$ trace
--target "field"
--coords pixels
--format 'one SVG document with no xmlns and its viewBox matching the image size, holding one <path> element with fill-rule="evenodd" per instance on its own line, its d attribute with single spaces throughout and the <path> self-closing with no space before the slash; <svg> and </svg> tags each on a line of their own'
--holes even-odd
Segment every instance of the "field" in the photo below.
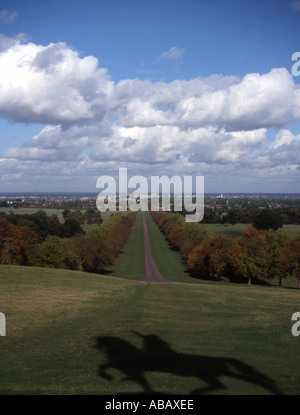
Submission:
<svg viewBox="0 0 300 415">
<path fill-rule="evenodd" d="M 100 275 L 64 270 L 0 265 L 0 311 L 6 315 L 6 337 L 0 337 L 0 394 L 25 394 L 58 395 L 91 394 L 108 395 L 127 394 L 234 395 L 247 394 L 252 395 L 279 394 L 296 395 L 300 394 L 299 349 L 299 337 L 294 337 L 291 332 L 292 324 L 291 315 L 299 310 L 300 290 L 294 289 L 295 280 L 286 281 L 289 287 L 265 286 L 211 282 L 194 279 L 189 276 L 178 252 L 171 249 L 148 213 L 146 217 L 152 254 L 160 270 L 170 283 L 149 283 L 138 281 L 144 277 L 144 250 L 141 213 L 139 213 L 123 252 L 105 275 Z"/>
<path fill-rule="evenodd" d="M 1 394 L 108 394 L 131 393 L 211 394 L 300 394 L 299 352 L 299 339 L 291 334 L 291 315 L 299 309 L 299 290 L 228 284 L 187 284 L 183 283 L 151 284 L 114 277 L 68 271 L 6 266 L 0 266 L 0 287 L 1 291 L 0 310 L 7 316 L 7 337 L 0 337 Z"/>
</svg>

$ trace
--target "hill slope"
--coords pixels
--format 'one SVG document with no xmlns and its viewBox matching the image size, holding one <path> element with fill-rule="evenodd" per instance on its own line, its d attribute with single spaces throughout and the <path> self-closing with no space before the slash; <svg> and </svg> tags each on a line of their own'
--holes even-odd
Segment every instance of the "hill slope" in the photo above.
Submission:
<svg viewBox="0 0 300 415">
<path fill-rule="evenodd" d="M 300 292 L 296 290 L 231 284 L 187 284 L 183 283 L 163 284 L 151 284 L 106 276 L 60 270 L 6 266 L 0 266 L 0 311 L 6 314 L 7 330 L 6 337 L 0 337 L 1 394 L 107 394 L 128 393 L 213 394 L 267 394 L 272 393 L 296 394 L 300 392 L 299 353 L 299 338 L 291 336 L 291 315 L 298 310 Z"/>
</svg>

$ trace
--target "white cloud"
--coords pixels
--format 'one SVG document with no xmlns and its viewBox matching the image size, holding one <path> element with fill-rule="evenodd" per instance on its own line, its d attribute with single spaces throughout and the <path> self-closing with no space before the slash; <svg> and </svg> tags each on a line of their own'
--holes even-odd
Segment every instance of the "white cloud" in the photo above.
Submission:
<svg viewBox="0 0 300 415">
<path fill-rule="evenodd" d="M 160 58 L 162 58 L 170 60 L 176 60 L 180 58 L 185 54 L 186 50 L 185 48 L 180 48 L 176 46 L 175 47 L 171 47 L 168 51 L 165 51 L 161 53 Z"/>
<path fill-rule="evenodd" d="M 273 177 L 284 172 L 288 176 L 287 165 L 290 159 L 291 178 L 295 180 L 300 178 L 299 135 L 294 135 L 285 127 L 289 122 L 300 119 L 300 89 L 286 68 L 276 68 L 265 74 L 247 74 L 243 79 L 218 75 L 187 80 L 175 80 L 169 83 L 134 79 L 126 79 L 116 83 L 111 80 L 106 69 L 100 67 L 97 59 L 92 56 L 82 57 L 65 43 L 54 43 L 44 46 L 25 41 L 24 37 L 8 38 L 2 35 L 0 39 L 0 115 L 15 122 L 40 123 L 47 125 L 35 137 L 18 147 L 10 147 L 0 156 L 0 180 L 3 186 L 10 187 L 16 178 L 28 188 L 34 184 L 50 181 L 55 185 L 76 190 L 76 186 L 89 182 L 94 186 L 99 175 L 115 171 L 121 166 L 129 167 L 134 174 L 200 174 L 209 177 L 247 177 L 252 170 L 254 177 Z M 272 142 L 266 141 L 268 127 L 282 128 Z"/>
<path fill-rule="evenodd" d="M 10 12 L 7 10 L 1 10 L 0 13 L 0 25 L 5 24 L 10 24 L 14 22 L 17 18 L 18 17 L 18 13 L 16 12 Z"/>
<path fill-rule="evenodd" d="M 18 39 L 8 40 L 2 37 L 2 42 L 7 46 L 0 52 L 0 113 L 15 121 L 46 123 L 65 123 L 91 119 L 96 115 L 99 116 L 110 89 L 111 83 L 105 69 L 99 68 L 97 59 L 91 56 L 80 58 L 77 52 L 68 47 L 65 43 L 51 44 L 45 47 L 31 43 L 22 44 Z"/>
</svg>

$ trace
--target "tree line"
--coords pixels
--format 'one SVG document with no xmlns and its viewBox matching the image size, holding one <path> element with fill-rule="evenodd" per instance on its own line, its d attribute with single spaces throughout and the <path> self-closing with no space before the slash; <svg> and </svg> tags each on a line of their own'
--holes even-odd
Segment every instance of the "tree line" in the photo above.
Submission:
<svg viewBox="0 0 300 415">
<path fill-rule="evenodd" d="M 209 224 L 213 223 L 228 224 L 234 225 L 238 223 L 242 223 L 251 224 L 255 227 L 266 229 L 272 228 L 275 229 L 281 228 L 285 224 L 300 224 L 300 209 L 292 207 L 270 208 L 265 207 L 261 209 L 251 205 L 246 207 L 240 207 L 236 206 L 232 207 L 211 208 L 207 207 L 204 208 L 204 217 L 202 221 L 203 224 Z"/>
<path fill-rule="evenodd" d="M 56 215 L 47 216 L 45 212 L 40 211 L 30 215 L 16 215 L 12 213 L 8 215 L 1 215 L 0 220 L 0 263 L 5 264 L 44 267 L 61 268 L 99 273 L 104 271 L 106 267 L 112 265 L 116 257 L 126 242 L 136 214 L 132 212 L 117 212 L 108 219 L 106 223 L 95 228 L 94 232 L 86 234 L 80 226 L 84 223 L 101 223 L 101 212 L 93 212 L 69 211 L 63 211 L 64 220 L 62 224 Z"/>
<path fill-rule="evenodd" d="M 288 238 L 286 234 L 271 228 L 263 230 L 250 226 L 245 229 L 241 236 L 233 240 L 227 236 L 221 235 L 214 236 L 205 225 L 197 223 L 187 223 L 182 215 L 174 213 L 162 212 L 152 212 L 152 217 L 173 248 L 179 250 L 192 274 L 197 277 L 219 280 L 223 277 L 233 281 L 247 280 L 250 285 L 252 281 L 262 281 L 271 280 L 278 277 L 280 286 L 283 277 L 294 276 L 298 278 L 298 288 L 300 288 L 300 235 L 294 238 Z"/>
</svg>

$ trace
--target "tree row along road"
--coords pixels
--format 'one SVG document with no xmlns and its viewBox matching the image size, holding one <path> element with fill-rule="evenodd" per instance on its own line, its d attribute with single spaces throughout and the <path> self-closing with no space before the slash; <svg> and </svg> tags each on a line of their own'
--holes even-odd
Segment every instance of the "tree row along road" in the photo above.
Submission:
<svg viewBox="0 0 300 415">
<path fill-rule="evenodd" d="M 152 256 L 149 240 L 147 224 L 145 219 L 144 212 L 142 212 L 143 222 L 144 241 L 145 253 L 145 275 L 146 275 L 143 281 L 152 282 L 170 282 L 170 281 L 164 278 L 164 277 L 158 268 L 156 263 Z"/>
</svg>

